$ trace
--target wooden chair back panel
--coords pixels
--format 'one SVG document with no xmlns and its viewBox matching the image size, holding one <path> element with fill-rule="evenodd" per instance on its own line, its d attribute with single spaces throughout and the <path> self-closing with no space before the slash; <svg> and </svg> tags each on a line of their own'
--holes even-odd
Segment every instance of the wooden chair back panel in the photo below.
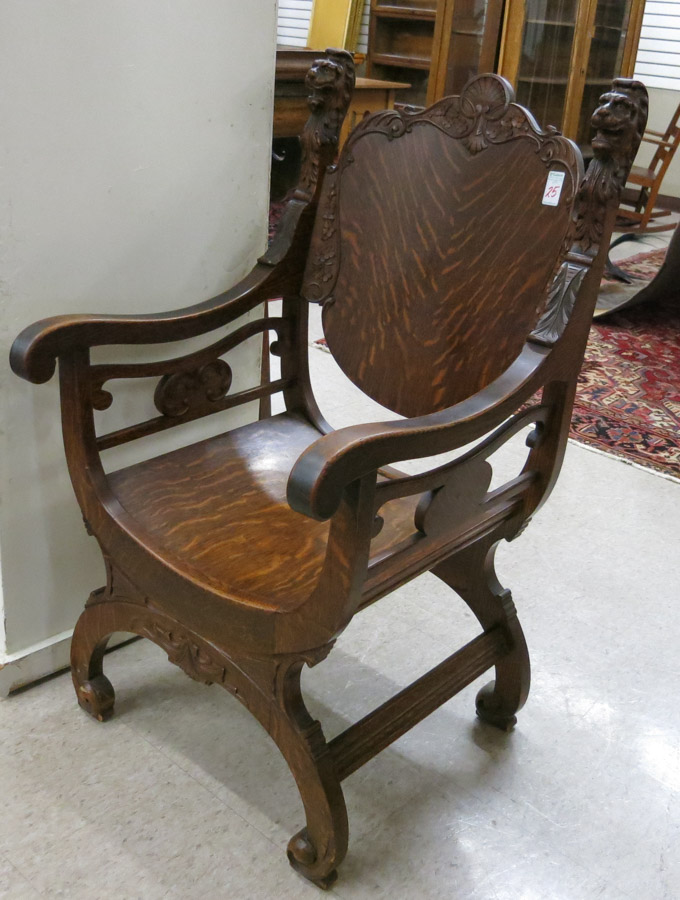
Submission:
<svg viewBox="0 0 680 900">
<path fill-rule="evenodd" d="M 325 299 L 323 321 L 329 348 L 348 377 L 377 402 L 405 416 L 425 414 L 450 406 L 491 383 L 517 357 L 544 307 L 547 289 L 570 227 L 578 166 L 572 145 L 560 137 L 539 137 L 524 111 L 513 104 L 510 109 L 528 133 L 512 134 L 508 140 L 491 143 L 482 132 L 458 140 L 438 124 L 417 117 L 396 140 L 389 129 L 375 132 L 367 119 L 343 152 L 337 172 L 328 179 L 319 209 L 307 273 L 308 299 Z M 564 172 L 564 182 L 558 206 L 541 203 L 550 171 Z M 392 112 L 395 124 L 405 121 Z M 326 283 L 326 297 L 317 294 Z M 553 153 L 544 152 L 550 142 Z"/>
</svg>

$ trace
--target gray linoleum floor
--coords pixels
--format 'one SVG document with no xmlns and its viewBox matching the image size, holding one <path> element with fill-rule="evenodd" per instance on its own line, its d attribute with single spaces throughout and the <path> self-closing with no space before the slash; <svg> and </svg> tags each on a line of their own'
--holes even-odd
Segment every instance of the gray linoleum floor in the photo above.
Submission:
<svg viewBox="0 0 680 900">
<path fill-rule="evenodd" d="M 512 590 L 532 655 L 533 688 L 514 732 L 507 736 L 474 720 L 474 697 L 479 683 L 469 687 L 344 783 L 351 828 L 349 852 L 331 894 L 342 898 L 484 900 L 669 900 L 680 897 L 680 553 L 680 485 L 570 443 L 562 475 L 552 497 L 519 540 L 499 551 L 500 579 Z M 148 642 L 138 642 L 109 654 L 105 666 L 118 694 L 115 718 L 102 726 L 78 711 L 68 675 L 56 677 L 0 703 L 0 897 L 25 900 L 35 897 L 120 900 L 193 897 L 262 900 L 321 896 L 287 867 L 286 841 L 304 822 L 294 783 L 273 744 L 248 713 L 225 692 L 193 683 Z M 308 704 L 330 738 L 477 633 L 469 613 L 433 576 L 423 576 L 355 618 L 326 662 L 304 675 Z M 358 399 L 327 354 L 309 351 L 323 406 L 334 425 L 384 414 Z M 525 451 L 520 436 L 499 463 L 501 475 L 515 474 Z"/>
</svg>

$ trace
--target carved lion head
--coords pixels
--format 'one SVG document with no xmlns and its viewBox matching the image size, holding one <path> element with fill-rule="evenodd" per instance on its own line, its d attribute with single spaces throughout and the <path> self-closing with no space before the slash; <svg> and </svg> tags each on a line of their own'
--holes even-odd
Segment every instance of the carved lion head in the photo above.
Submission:
<svg viewBox="0 0 680 900">
<path fill-rule="evenodd" d="M 595 111 L 591 121 L 595 134 L 592 141 L 593 150 L 596 157 L 603 160 L 607 158 L 632 160 L 636 154 L 647 120 L 648 97 L 644 85 L 640 82 L 629 79 L 619 78 L 614 80 L 611 90 L 600 97 L 600 105 Z"/>
<path fill-rule="evenodd" d="M 332 98 L 342 98 L 342 102 L 349 101 L 350 92 L 354 84 L 354 65 L 352 55 L 346 51 L 340 50 L 326 50 L 327 57 L 316 60 L 307 73 L 305 81 L 310 93 L 308 104 L 313 111 L 318 111 Z"/>
</svg>

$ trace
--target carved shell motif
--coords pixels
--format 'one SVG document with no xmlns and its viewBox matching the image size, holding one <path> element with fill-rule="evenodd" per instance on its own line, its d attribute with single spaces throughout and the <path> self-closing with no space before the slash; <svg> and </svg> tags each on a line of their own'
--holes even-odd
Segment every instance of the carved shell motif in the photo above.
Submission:
<svg viewBox="0 0 680 900">
<path fill-rule="evenodd" d="M 390 139 L 396 139 L 421 124 L 431 124 L 455 139 L 461 140 L 471 155 L 475 155 L 493 144 L 499 144 L 522 137 L 533 138 L 539 158 L 548 166 L 560 161 L 569 169 L 578 165 L 577 157 L 570 142 L 562 138 L 553 126 L 542 131 L 524 108 L 514 103 L 514 92 L 511 85 L 502 76 L 486 74 L 471 78 L 459 96 L 444 98 L 423 112 L 387 111 L 368 116 L 355 128 L 347 142 L 340 163 L 341 167 L 352 162 L 351 147 L 366 134 L 383 133 Z"/>
</svg>

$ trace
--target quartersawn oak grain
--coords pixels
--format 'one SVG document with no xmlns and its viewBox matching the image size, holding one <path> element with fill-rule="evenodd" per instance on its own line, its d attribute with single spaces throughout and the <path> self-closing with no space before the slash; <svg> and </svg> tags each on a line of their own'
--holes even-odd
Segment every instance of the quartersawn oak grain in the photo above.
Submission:
<svg viewBox="0 0 680 900">
<path fill-rule="evenodd" d="M 172 313 L 146 316 L 64 316 L 30 325 L 16 340 L 10 360 L 16 373 L 36 383 L 49 379 L 58 362 L 64 439 L 69 470 L 88 530 L 101 545 L 108 583 L 92 593 L 73 633 L 72 673 L 79 704 L 100 721 L 111 716 L 116 695 L 103 672 L 104 649 L 112 632 L 127 631 L 157 642 L 192 679 L 223 686 L 257 717 L 280 749 L 299 786 L 307 823 L 288 843 L 289 861 L 319 887 L 329 887 L 347 850 L 349 829 L 341 781 L 490 667 L 496 678 L 477 694 L 477 715 L 498 728 L 511 729 L 529 691 L 529 657 L 512 597 L 494 575 L 496 545 L 517 536 L 552 489 L 563 457 L 575 387 L 621 188 L 644 127 L 647 94 L 639 83 L 618 79 L 594 115 L 594 159 L 585 178 L 577 149 L 553 131 L 544 132 L 513 100 L 510 86 L 496 75 L 473 78 L 459 98 L 447 98 L 421 114 L 379 112 L 360 123 L 334 166 L 339 130 L 351 96 L 354 63 L 343 51 L 327 51 L 307 75 L 311 115 L 302 137 L 302 175 L 288 199 L 276 239 L 248 277 L 221 296 Z M 437 667 L 329 742 L 305 707 L 300 688 L 301 667 L 321 663 L 352 616 L 424 571 L 431 571 L 457 593 L 477 617 L 482 632 Z M 307 302 L 322 301 L 328 345 L 347 374 L 369 395 L 410 418 L 332 430 L 318 410 L 307 375 Z M 254 399 L 261 399 L 262 420 L 108 473 L 101 460 L 109 449 Z M 244 340 L 273 332 L 282 376 L 234 393 L 228 352 Z M 88 353 L 95 345 L 165 343 L 205 334 L 205 348 L 165 361 L 92 365 Z M 133 378 L 149 384 L 158 416 L 99 434 L 94 419 L 116 402 L 116 381 Z M 527 425 L 531 427 L 524 469 L 510 482 L 490 490 L 493 452 Z M 479 442 L 453 460 L 409 477 L 391 464 L 452 450 Z M 282 295 L 282 314 L 231 327 L 244 313 Z M 542 205 L 548 172 L 565 174 L 558 206 Z M 286 412 L 269 417 L 267 398 L 282 392 Z"/>
</svg>

